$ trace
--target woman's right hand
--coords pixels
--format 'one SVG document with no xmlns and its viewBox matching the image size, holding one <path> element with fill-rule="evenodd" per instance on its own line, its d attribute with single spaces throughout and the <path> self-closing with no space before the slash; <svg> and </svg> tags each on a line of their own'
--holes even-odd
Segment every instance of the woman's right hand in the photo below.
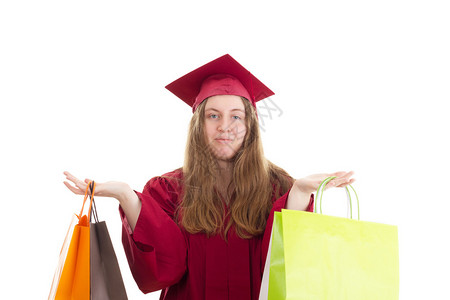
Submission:
<svg viewBox="0 0 450 300">
<path fill-rule="evenodd" d="M 114 181 L 108 181 L 110 182 L 100 183 L 96 182 L 95 192 L 95 196 L 99 196 L 110 197 L 115 198 L 120 201 L 131 189 L 126 183 Z M 78 195 L 84 195 L 88 184 L 91 180 L 90 179 L 80 180 L 65 170 L 64 174 L 66 177 L 67 181 L 64 181 L 64 183 L 69 190 Z M 69 181 L 73 183 L 74 185 L 70 184 Z"/>
<path fill-rule="evenodd" d="M 141 202 L 136 193 L 132 190 L 128 184 L 122 182 L 110 181 L 103 183 L 96 183 L 94 194 L 97 196 L 112 197 L 117 199 L 125 214 L 132 231 L 134 231 L 141 209 Z M 63 182 L 69 190 L 78 195 L 84 195 L 89 182 L 93 180 L 85 179 L 83 182 L 65 170 L 64 174 L 67 180 Z M 72 182 L 75 186 L 69 183 L 68 181 Z"/>
</svg>

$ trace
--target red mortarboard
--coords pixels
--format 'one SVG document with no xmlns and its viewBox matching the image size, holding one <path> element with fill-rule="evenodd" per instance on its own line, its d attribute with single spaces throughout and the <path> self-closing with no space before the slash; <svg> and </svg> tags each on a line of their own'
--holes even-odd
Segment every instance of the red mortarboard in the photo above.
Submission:
<svg viewBox="0 0 450 300">
<path fill-rule="evenodd" d="M 256 102 L 275 94 L 272 91 L 234 59 L 230 55 L 226 54 L 194 70 L 178 79 L 166 86 L 166 88 L 186 103 L 192 107 L 194 112 L 201 102 L 209 97 L 217 95 L 235 95 L 244 97 L 250 101 L 255 108 Z"/>
</svg>

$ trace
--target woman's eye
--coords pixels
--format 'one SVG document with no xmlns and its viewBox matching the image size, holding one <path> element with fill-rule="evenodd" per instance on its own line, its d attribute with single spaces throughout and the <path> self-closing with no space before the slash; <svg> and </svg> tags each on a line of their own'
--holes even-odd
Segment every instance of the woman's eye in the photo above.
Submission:
<svg viewBox="0 0 450 300">
<path fill-rule="evenodd" d="M 240 120 L 242 118 L 239 116 L 233 116 L 232 118 L 236 120 Z"/>
<path fill-rule="evenodd" d="M 218 115 L 214 114 L 212 114 L 208 116 L 210 117 L 208 118 L 214 119 L 218 118 Z"/>
</svg>

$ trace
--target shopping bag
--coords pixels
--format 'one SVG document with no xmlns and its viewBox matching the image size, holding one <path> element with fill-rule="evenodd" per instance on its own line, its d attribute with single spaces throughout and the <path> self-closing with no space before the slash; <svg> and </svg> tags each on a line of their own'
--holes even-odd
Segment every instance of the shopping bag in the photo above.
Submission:
<svg viewBox="0 0 450 300">
<path fill-rule="evenodd" d="M 92 214 L 94 222 L 91 217 L 90 232 L 90 254 L 91 290 L 91 300 L 123 300 L 127 299 L 127 296 L 120 270 L 117 259 L 109 234 L 105 221 L 99 222 L 95 205 L 95 201 L 92 201 L 93 205 Z"/>
<path fill-rule="evenodd" d="M 322 183 L 316 195 L 315 208 L 316 213 L 288 210 L 283 210 L 275 213 L 271 242 L 271 254 L 267 259 L 268 267 L 265 271 L 264 277 L 268 278 L 267 291 L 261 290 L 261 296 L 267 295 L 267 299 L 351 299 L 381 299 L 385 300 L 398 299 L 399 289 L 399 272 L 398 239 L 397 227 L 378 223 L 359 221 L 359 202 L 358 206 L 358 220 L 324 215 L 321 214 L 321 206 L 324 187 L 333 178 L 329 177 Z M 350 190 L 354 191 L 353 187 L 345 189 L 351 204 Z"/>
<path fill-rule="evenodd" d="M 86 190 L 81 212 L 71 224 L 67 234 L 61 251 L 57 269 L 54 276 L 48 300 L 126 300 L 127 296 L 116 257 L 105 222 L 99 222 L 94 200 L 95 186 L 95 182 L 90 182 Z M 89 205 L 86 206 L 89 190 L 91 191 Z M 88 212 L 84 214 L 85 206 L 88 208 Z M 91 221 L 93 215 L 95 220 Z"/>
<path fill-rule="evenodd" d="M 82 207 L 79 215 L 76 215 L 76 225 L 73 219 L 67 234 L 61 251 L 57 269 L 54 276 L 50 293 L 48 299 L 63 300 L 73 299 L 82 300 L 89 300 L 90 296 L 90 233 L 88 216 L 90 215 L 91 205 L 89 205 L 88 213 L 84 214 L 85 205 L 88 198 L 88 189 L 86 189 Z"/>
</svg>

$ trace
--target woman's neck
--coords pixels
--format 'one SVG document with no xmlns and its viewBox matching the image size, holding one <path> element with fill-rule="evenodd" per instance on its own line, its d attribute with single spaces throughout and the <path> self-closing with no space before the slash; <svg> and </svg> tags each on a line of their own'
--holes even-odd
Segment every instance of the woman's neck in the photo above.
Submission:
<svg viewBox="0 0 450 300">
<path fill-rule="evenodd" d="M 221 194 L 224 198 L 228 198 L 227 191 L 232 178 L 233 170 L 233 164 L 232 162 L 219 160 L 218 163 L 219 170 L 217 179 L 217 186 L 216 186 Z"/>
<path fill-rule="evenodd" d="M 221 174 L 229 173 L 230 174 L 232 173 L 233 165 L 233 163 L 229 161 L 223 160 L 218 160 L 219 172 Z"/>
</svg>

